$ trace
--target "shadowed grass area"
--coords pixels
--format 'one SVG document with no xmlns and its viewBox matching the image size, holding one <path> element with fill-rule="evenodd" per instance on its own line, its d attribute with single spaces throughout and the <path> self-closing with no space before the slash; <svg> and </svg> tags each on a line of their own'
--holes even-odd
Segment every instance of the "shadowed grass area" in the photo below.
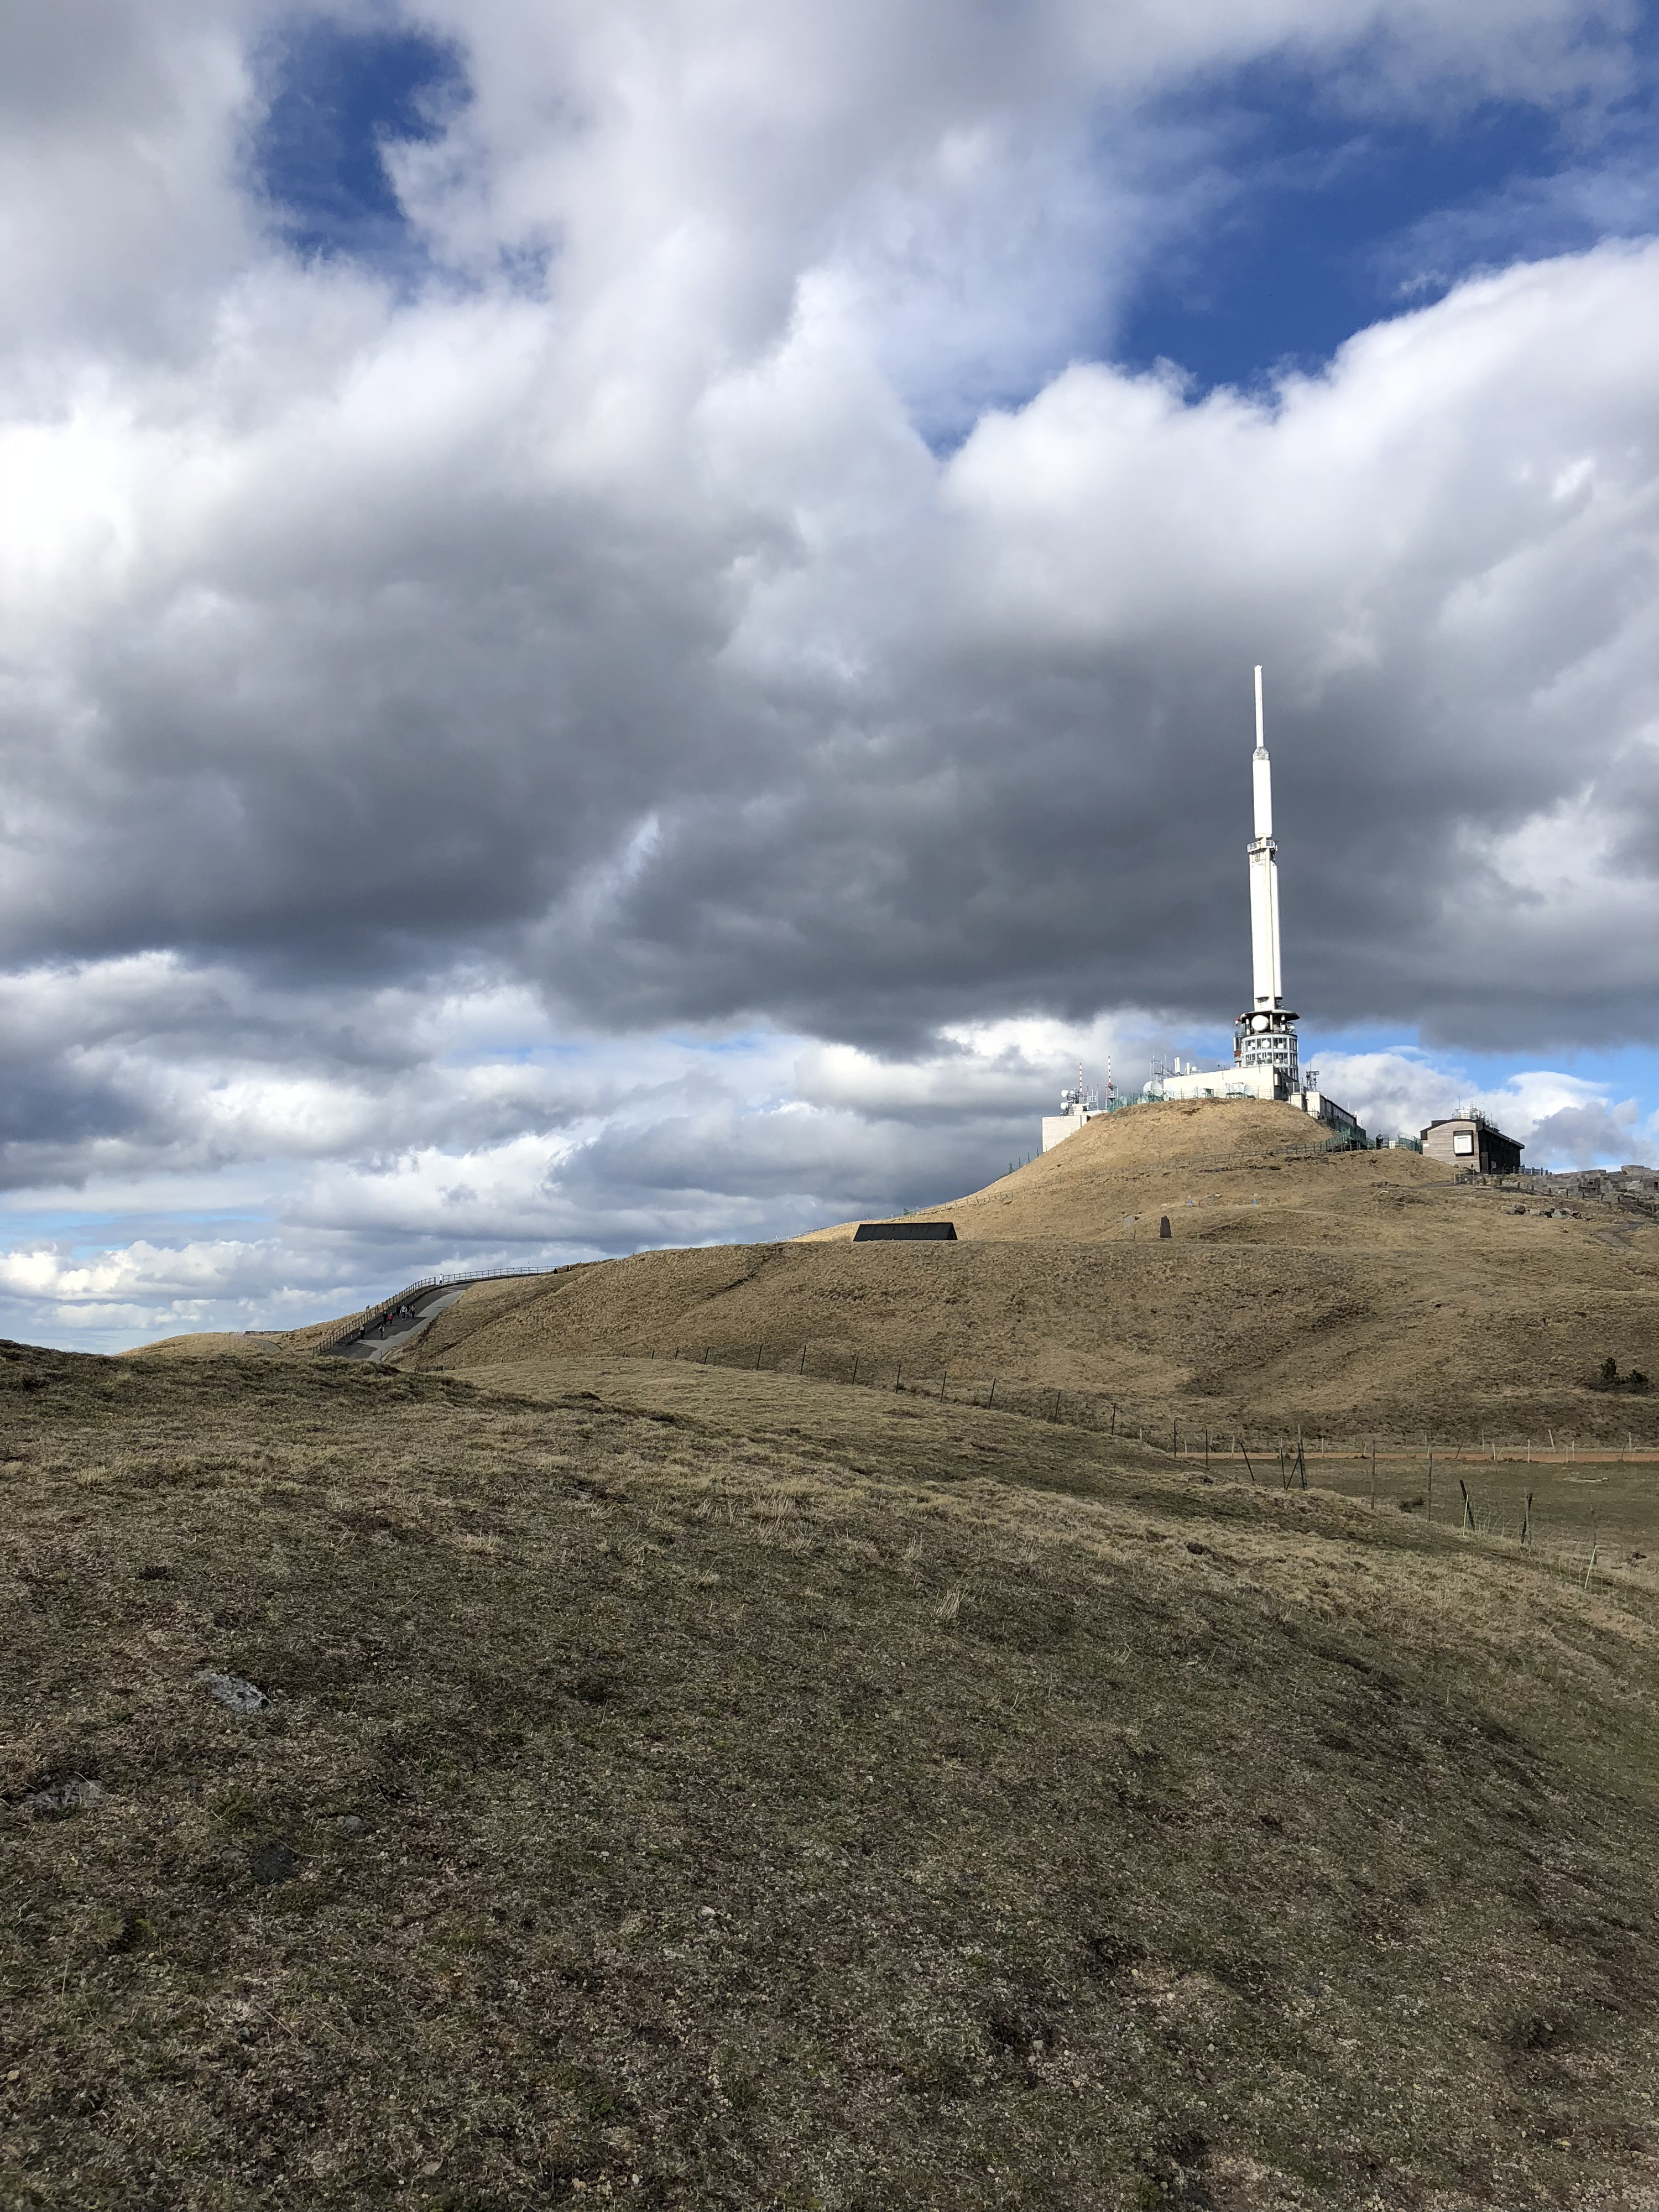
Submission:
<svg viewBox="0 0 1659 2212">
<path fill-rule="evenodd" d="M 1060 1425 L 782 1376 L 609 1359 L 441 1376 L 277 1357 L 102 1361 L 11 1348 L 4 1360 L 5 2010 L 0 2200 L 25 2207 L 536 2206 L 605 2198 L 669 2206 L 1634 2205 L 1656 2169 L 1654 1623 L 1644 1589 L 1583 1591 L 1526 1560 L 1319 1491 L 1266 1491 Z M 245 1714 L 215 1701 L 205 1673 L 253 1684 L 270 1702 Z"/>
</svg>

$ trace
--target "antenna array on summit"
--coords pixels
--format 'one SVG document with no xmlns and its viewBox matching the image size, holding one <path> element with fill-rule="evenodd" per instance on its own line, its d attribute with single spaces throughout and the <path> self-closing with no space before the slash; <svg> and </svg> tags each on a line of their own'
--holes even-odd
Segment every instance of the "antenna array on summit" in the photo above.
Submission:
<svg viewBox="0 0 1659 2212">
<path fill-rule="evenodd" d="M 1235 1020 L 1233 1061 L 1231 1066 L 1158 1060 L 1152 1078 L 1137 1098 L 1116 1096 L 1109 1079 L 1107 1098 L 1085 1088 L 1081 1066 L 1077 1086 L 1061 1091 L 1061 1114 L 1042 1119 L 1042 1150 L 1048 1152 L 1097 1116 L 1129 1105 L 1180 1099 L 1253 1097 L 1288 1103 L 1328 1124 L 1340 1141 L 1364 1147 L 1370 1142 L 1353 1115 L 1321 1091 L 1317 1071 L 1300 1069 L 1296 1012 L 1285 1006 L 1282 976 L 1277 849 L 1273 826 L 1271 762 L 1265 738 L 1262 667 L 1254 669 L 1255 742 L 1251 759 L 1253 830 L 1248 847 L 1253 1003 Z"/>
<path fill-rule="evenodd" d="M 1277 849 L 1273 833 L 1271 761 L 1266 746 L 1261 666 L 1255 667 L 1255 746 L 1252 757 L 1253 835 L 1248 848 L 1251 927 L 1253 1006 L 1235 1024 L 1235 1065 L 1269 1067 L 1283 1073 L 1286 1092 L 1301 1088 L 1295 1013 L 1284 1008 L 1280 942 Z"/>
<path fill-rule="evenodd" d="M 1205 1070 L 1176 1064 L 1176 1073 L 1157 1075 L 1145 1094 L 1148 1097 L 1177 1098 L 1254 1097 L 1293 1104 L 1364 1143 L 1354 1117 L 1321 1092 L 1317 1072 L 1300 1070 L 1296 1012 L 1285 1006 L 1282 974 L 1277 845 L 1273 836 L 1271 758 L 1266 744 L 1262 667 L 1254 669 L 1255 741 L 1251 760 L 1253 834 L 1247 847 L 1251 945 L 1252 1003 L 1235 1021 L 1233 1066 Z"/>
</svg>

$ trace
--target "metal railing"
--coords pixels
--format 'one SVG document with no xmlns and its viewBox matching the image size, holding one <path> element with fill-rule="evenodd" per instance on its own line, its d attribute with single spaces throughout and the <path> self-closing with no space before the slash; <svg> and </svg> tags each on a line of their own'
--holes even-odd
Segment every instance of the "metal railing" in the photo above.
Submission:
<svg viewBox="0 0 1659 2212">
<path fill-rule="evenodd" d="M 565 1272 L 579 1261 L 550 1268 L 514 1269 L 437 1275 L 416 1280 L 374 1306 L 339 1323 L 317 1342 L 314 1349 L 325 1352 L 341 1344 L 357 1340 L 404 1303 L 433 1290 L 495 1280 L 526 1279 Z"/>
<path fill-rule="evenodd" d="M 1284 1158 L 1316 1158 L 1334 1153 L 1375 1149 L 1364 1129 L 1356 1128 L 1352 1131 L 1339 1130 L 1322 1141 L 1279 1147 L 1279 1155 Z"/>
</svg>

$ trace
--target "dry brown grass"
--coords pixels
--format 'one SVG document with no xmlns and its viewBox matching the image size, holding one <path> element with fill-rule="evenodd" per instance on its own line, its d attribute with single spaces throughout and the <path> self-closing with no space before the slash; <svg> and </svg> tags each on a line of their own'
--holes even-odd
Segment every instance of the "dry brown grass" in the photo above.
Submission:
<svg viewBox="0 0 1659 2212">
<path fill-rule="evenodd" d="M 1448 1172 L 1406 1152 L 1291 1159 L 1268 1147 L 1306 1140 L 1311 1124 L 1289 1108 L 1221 1102 L 1159 1107 L 1100 1120 L 1000 1185 L 935 1212 L 957 1222 L 957 1245 L 851 1244 L 845 1230 L 787 1244 L 647 1253 L 462 1297 L 409 1356 L 419 1366 L 678 1352 L 729 1363 L 792 1364 L 844 1379 L 878 1369 L 938 1385 L 942 1376 L 1036 1407 L 1055 1390 L 1082 1402 L 1089 1418 L 1194 1428 L 1403 1437 L 1612 1439 L 1659 1443 L 1659 1391 L 1634 1397 L 1592 1388 L 1604 1358 L 1659 1378 L 1659 1227 L 1595 1203 L 1550 1218 L 1516 1194 L 1456 1183 Z"/>
<path fill-rule="evenodd" d="M 960 1237 L 978 1240 L 1158 1241 L 1159 1216 L 1169 1215 L 1174 1237 L 1212 1240 L 1240 1229 L 1252 1243 L 1284 1236 L 1299 1244 L 1353 1242 L 1352 1199 L 1355 1182 L 1410 1199 L 1455 1189 L 1455 1172 L 1407 1151 L 1286 1159 L 1287 1149 L 1323 1140 L 1324 1128 L 1290 1106 L 1251 1100 L 1169 1102 L 1096 1118 L 1057 1147 L 975 1194 L 915 1212 L 914 1219 L 951 1218 Z M 1379 1212 L 1372 1243 L 1401 1249 L 1423 1249 L 1423 1217 L 1390 1206 Z M 848 1241 L 857 1224 L 848 1223 L 811 1233 L 805 1243 Z"/>
<path fill-rule="evenodd" d="M 1291 1158 L 1317 1127 L 1291 1108 L 1242 1101 L 1174 1103 L 1096 1120 L 1052 1152 L 978 1194 L 928 1211 L 956 1221 L 957 1245 L 852 1245 L 848 1227 L 787 1244 L 648 1252 L 531 1281 L 475 1286 L 404 1357 L 416 1367 L 680 1352 L 726 1362 L 791 1363 L 843 1380 L 875 1368 L 999 1393 L 1035 1409 L 1059 1390 L 1088 1419 L 1182 1427 L 1405 1437 L 1612 1440 L 1659 1444 L 1659 1389 L 1637 1397 L 1591 1387 L 1606 1358 L 1659 1380 L 1659 1226 L 1597 1201 L 1546 1218 L 1535 1199 L 1455 1181 L 1449 1171 L 1406 1152 Z"/>
<path fill-rule="evenodd" d="M 1516 1554 L 1321 1492 L 1255 1490 L 1063 1425 L 779 1376 L 594 1357 L 454 1378 L 272 1357 L 106 1362 L 15 1352 L 5 1359 L 6 2014 L 0 2200 L 24 2207 L 422 2206 L 472 2212 L 607 2198 L 665 2206 L 1391 2208 L 1644 2203 L 1657 2178 L 1655 1625 L 1644 1589 L 1577 1588 Z M 206 1696 L 203 1669 L 248 1677 L 272 1695 L 266 1714 L 239 1718 Z M 28 1798 L 76 1776 L 103 1793 L 70 1818 L 32 1815 Z"/>
</svg>

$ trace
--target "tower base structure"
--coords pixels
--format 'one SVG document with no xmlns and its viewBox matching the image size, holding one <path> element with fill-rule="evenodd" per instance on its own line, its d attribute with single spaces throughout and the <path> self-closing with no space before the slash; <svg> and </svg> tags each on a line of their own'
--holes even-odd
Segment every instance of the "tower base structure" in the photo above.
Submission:
<svg viewBox="0 0 1659 2212">
<path fill-rule="evenodd" d="M 1284 1008 L 1246 1012 L 1235 1023 L 1235 1065 L 1209 1071 L 1188 1070 L 1157 1079 L 1148 1093 L 1168 1100 L 1251 1097 L 1290 1104 L 1326 1124 L 1334 1133 L 1362 1145 L 1367 1140 L 1354 1115 L 1321 1091 L 1317 1070 L 1300 1070 L 1295 1012 Z"/>
<path fill-rule="evenodd" d="M 1349 1137 L 1358 1145 L 1367 1141 L 1356 1117 L 1320 1090 L 1318 1071 L 1310 1070 L 1292 1076 L 1286 1070 L 1271 1065 L 1255 1064 L 1206 1071 L 1190 1071 L 1155 1079 L 1146 1095 L 1168 1100 L 1208 1098 L 1255 1098 L 1289 1104 L 1326 1124 L 1334 1133 Z"/>
<path fill-rule="evenodd" d="M 1298 1063 L 1297 1014 L 1279 1006 L 1257 1008 L 1241 1014 L 1235 1022 L 1234 1060 L 1237 1070 L 1270 1068 L 1285 1081 L 1283 1095 L 1303 1088 Z"/>
</svg>

